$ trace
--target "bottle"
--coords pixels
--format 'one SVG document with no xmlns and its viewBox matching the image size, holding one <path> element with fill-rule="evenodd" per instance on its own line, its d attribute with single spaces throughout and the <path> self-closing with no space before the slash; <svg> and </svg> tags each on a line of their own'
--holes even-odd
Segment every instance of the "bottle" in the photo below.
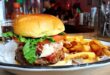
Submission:
<svg viewBox="0 0 110 75">
<path fill-rule="evenodd" d="M 20 4 L 16 2 L 13 4 L 14 10 L 12 14 L 11 19 L 13 20 L 23 14 L 22 12 L 21 14 L 20 8 Z"/>
<path fill-rule="evenodd" d="M 77 25 L 78 27 L 79 23 L 79 16 L 80 12 L 81 12 L 79 8 L 76 9 L 75 18 L 75 25 Z"/>
</svg>

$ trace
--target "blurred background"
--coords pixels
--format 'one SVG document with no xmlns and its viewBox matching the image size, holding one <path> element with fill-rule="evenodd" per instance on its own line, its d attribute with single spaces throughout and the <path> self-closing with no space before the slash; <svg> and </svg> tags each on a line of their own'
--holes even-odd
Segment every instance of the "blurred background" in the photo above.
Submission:
<svg viewBox="0 0 110 75">
<path fill-rule="evenodd" d="M 53 15 L 61 19 L 65 26 L 65 32 L 68 33 L 92 33 L 97 32 L 99 36 L 110 37 L 110 5 L 110 0 L 0 0 L 0 33 L 0 37 L 2 37 L 2 32 L 4 32 L 12 30 L 11 25 L 12 27 L 12 22 L 13 20 L 21 15 L 28 14 L 36 14 L 40 13 L 49 14 Z M 91 37 L 90 34 L 84 34 L 88 36 L 86 37 Z M 109 42 L 110 40 L 110 38 L 109 37 Z"/>
<path fill-rule="evenodd" d="M 4 0 L 5 16 L 6 20 L 12 20 L 20 15 L 27 14 L 35 14 L 39 13 L 50 14 L 55 16 L 61 19 L 63 22 L 66 28 L 66 31 L 64 32 L 71 33 L 88 32 L 94 32 L 95 28 L 100 28 L 100 34 L 110 36 L 109 34 L 110 29 L 109 24 L 110 22 L 108 21 L 109 19 L 110 18 L 105 16 L 110 16 L 110 1 L 108 0 Z M 105 30 L 109 29 L 108 30 L 108 31 Z M 106 26 L 109 25 L 108 27 Z M 108 33 L 106 33 L 107 31 Z M 104 23 L 101 23 L 102 22 Z M 101 25 L 102 24 L 104 25 Z M 98 26 L 99 25 L 101 26 Z"/>
</svg>

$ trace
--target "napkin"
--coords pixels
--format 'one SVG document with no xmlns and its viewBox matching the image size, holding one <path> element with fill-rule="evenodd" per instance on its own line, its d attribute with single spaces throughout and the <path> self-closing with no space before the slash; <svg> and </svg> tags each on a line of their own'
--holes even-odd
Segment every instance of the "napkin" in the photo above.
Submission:
<svg viewBox="0 0 110 75">
<path fill-rule="evenodd" d="M 15 58 L 15 52 L 17 48 L 17 43 L 13 40 L 9 41 L 8 43 L 4 44 L 0 44 L 0 62 L 12 64 L 15 64 L 16 63 Z"/>
</svg>

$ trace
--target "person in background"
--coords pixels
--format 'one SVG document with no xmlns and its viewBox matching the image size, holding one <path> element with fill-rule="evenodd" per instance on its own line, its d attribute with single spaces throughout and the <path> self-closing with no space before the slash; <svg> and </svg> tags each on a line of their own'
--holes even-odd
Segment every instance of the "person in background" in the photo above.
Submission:
<svg viewBox="0 0 110 75">
<path fill-rule="evenodd" d="M 55 4 L 56 4 L 55 0 L 44 0 L 44 9 L 43 13 L 45 14 L 49 14 L 52 15 L 57 16 L 57 9 L 55 8 Z"/>
<path fill-rule="evenodd" d="M 64 20 L 67 20 L 72 19 L 74 14 L 72 14 L 72 11 L 70 6 L 67 10 L 66 8 L 63 13 L 64 13 Z"/>
</svg>

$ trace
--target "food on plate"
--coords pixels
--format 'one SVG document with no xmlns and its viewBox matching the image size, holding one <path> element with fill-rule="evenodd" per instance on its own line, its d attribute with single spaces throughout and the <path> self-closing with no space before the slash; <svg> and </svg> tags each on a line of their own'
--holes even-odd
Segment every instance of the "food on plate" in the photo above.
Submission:
<svg viewBox="0 0 110 75">
<path fill-rule="evenodd" d="M 63 41 L 65 37 L 65 35 L 63 35 L 63 31 L 65 30 L 64 26 L 61 20 L 56 17 L 55 17 L 51 15 L 42 14 L 38 14 L 36 15 L 25 15 L 21 16 L 14 20 L 13 27 L 13 31 L 14 31 L 13 33 L 11 32 L 4 33 L 5 38 L 6 37 L 9 36 L 7 37 L 12 37 L 12 39 L 14 39 L 18 44 L 18 49 L 16 51 L 16 56 L 15 58 L 18 63 L 22 65 L 45 65 L 54 64 L 63 59 L 64 57 L 63 45 Z"/>
<path fill-rule="evenodd" d="M 65 60 L 72 59 L 78 59 L 76 58 L 80 59 L 78 58 L 89 59 L 94 59 L 92 60 L 96 59 L 96 56 L 94 52 L 78 52 L 80 53 L 70 54 L 66 57 L 65 56 Z"/>
<path fill-rule="evenodd" d="M 80 59 L 80 62 L 85 63 L 92 63 L 97 61 L 101 61 L 101 58 L 105 56 L 107 56 L 109 59 L 110 54 L 109 47 L 102 44 L 99 40 L 93 39 L 92 40 L 88 39 L 84 39 L 84 37 L 82 36 L 67 36 L 65 41 L 64 44 L 64 51 L 66 54 L 64 61 L 65 60 L 66 61 L 71 59 L 72 61 L 73 59 L 73 62 L 78 59 Z"/>
<path fill-rule="evenodd" d="M 70 36 L 64 33 L 65 28 L 61 20 L 51 15 L 42 14 L 38 14 L 36 15 L 25 15 L 21 16 L 14 20 L 13 27 L 13 32 L 7 32 L 2 35 L 5 37 L 10 37 L 15 41 L 17 42 L 18 46 L 16 53 L 15 59 L 19 64 L 24 65 L 35 65 L 33 66 L 39 65 L 43 66 L 44 65 L 54 66 L 69 65 L 74 65 L 88 63 L 93 63 L 99 61 L 101 61 L 104 57 L 109 58 L 110 54 L 110 50 L 108 46 L 103 45 L 101 41 L 94 39 L 86 39 L 82 36 Z"/>
</svg>

